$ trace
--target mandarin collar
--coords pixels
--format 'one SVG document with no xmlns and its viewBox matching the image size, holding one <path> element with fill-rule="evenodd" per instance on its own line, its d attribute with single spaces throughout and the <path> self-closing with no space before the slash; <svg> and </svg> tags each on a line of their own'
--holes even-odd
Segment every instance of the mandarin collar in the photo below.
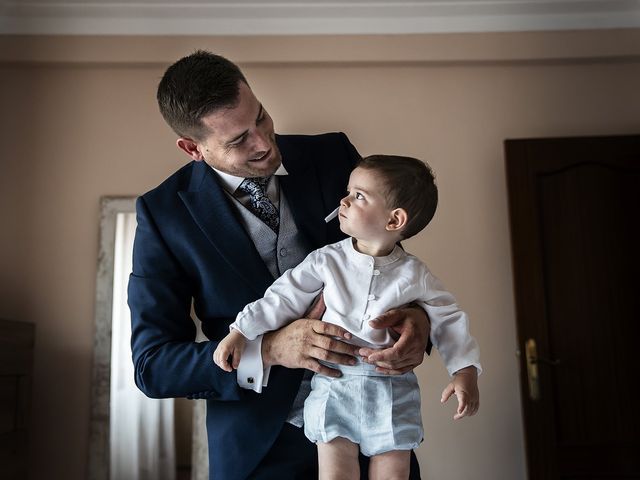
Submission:
<svg viewBox="0 0 640 480">
<path fill-rule="evenodd" d="M 357 251 L 354 246 L 354 240 L 351 236 L 341 241 L 341 242 L 348 259 L 359 265 L 366 265 L 380 267 L 388 265 L 395 262 L 406 255 L 406 252 L 396 244 L 390 254 L 385 256 L 375 257 Z"/>
</svg>

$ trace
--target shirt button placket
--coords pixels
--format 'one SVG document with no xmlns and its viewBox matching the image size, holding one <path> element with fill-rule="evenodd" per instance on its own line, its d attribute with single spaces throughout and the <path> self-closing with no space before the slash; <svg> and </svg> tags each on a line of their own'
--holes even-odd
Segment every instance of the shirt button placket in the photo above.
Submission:
<svg viewBox="0 0 640 480">
<path fill-rule="evenodd" d="M 364 314 L 362 318 L 362 326 L 364 323 L 372 318 L 372 316 L 369 312 L 369 304 L 373 296 L 370 293 L 373 287 L 373 283 L 374 279 L 373 276 L 375 275 L 374 264 L 371 260 L 366 265 L 371 273 L 369 284 L 367 299 L 364 306 Z"/>
</svg>

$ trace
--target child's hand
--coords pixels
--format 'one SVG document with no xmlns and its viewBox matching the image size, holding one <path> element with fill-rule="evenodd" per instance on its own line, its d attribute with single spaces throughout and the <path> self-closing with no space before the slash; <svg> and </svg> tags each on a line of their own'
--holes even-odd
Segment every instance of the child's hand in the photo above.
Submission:
<svg viewBox="0 0 640 480">
<path fill-rule="evenodd" d="M 230 333 L 219 343 L 213 355 L 214 362 L 225 371 L 230 372 L 234 369 L 237 369 L 246 343 L 246 339 L 239 331 L 232 329 Z M 228 360 L 229 356 L 233 356 L 231 365 Z"/>
<path fill-rule="evenodd" d="M 466 416 L 471 416 L 478 412 L 479 404 L 479 392 L 477 384 L 477 369 L 472 366 L 461 369 L 456 373 L 452 381 L 442 392 L 441 403 L 445 403 L 449 399 L 452 394 L 455 394 L 458 400 L 458 407 L 454 416 L 454 420 L 462 418 Z"/>
</svg>

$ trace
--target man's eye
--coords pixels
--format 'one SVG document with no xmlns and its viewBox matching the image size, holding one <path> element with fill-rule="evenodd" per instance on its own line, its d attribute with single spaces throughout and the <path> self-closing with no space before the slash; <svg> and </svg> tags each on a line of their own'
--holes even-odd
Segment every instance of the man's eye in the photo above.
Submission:
<svg viewBox="0 0 640 480">
<path fill-rule="evenodd" d="M 238 140 L 234 142 L 229 144 L 230 149 L 231 148 L 239 146 L 245 142 L 246 138 L 246 136 L 243 136 Z"/>
</svg>

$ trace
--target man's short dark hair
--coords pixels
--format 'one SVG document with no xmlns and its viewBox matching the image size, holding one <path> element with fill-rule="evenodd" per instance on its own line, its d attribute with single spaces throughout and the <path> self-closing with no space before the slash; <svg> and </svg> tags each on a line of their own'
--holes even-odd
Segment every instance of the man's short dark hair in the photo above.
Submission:
<svg viewBox="0 0 640 480">
<path fill-rule="evenodd" d="M 169 126 L 180 136 L 199 140 L 203 138 L 206 131 L 200 120 L 205 116 L 221 108 L 232 108 L 237 105 L 239 94 L 239 82 L 248 83 L 240 70 L 235 64 L 223 57 L 204 50 L 198 50 L 192 54 L 182 58 L 170 66 L 164 74 L 158 86 L 157 99 L 161 114 Z"/>
<path fill-rule="evenodd" d="M 387 207 L 391 209 L 402 208 L 407 212 L 408 218 L 407 224 L 401 233 L 403 239 L 409 238 L 420 232 L 432 219 L 436 210 L 438 199 L 437 188 L 432 170 L 427 164 L 420 160 L 410 157 L 391 155 L 372 155 L 362 159 L 358 162 L 357 167 L 377 172 L 383 180 L 385 190 L 381 193 L 387 198 Z"/>
</svg>

